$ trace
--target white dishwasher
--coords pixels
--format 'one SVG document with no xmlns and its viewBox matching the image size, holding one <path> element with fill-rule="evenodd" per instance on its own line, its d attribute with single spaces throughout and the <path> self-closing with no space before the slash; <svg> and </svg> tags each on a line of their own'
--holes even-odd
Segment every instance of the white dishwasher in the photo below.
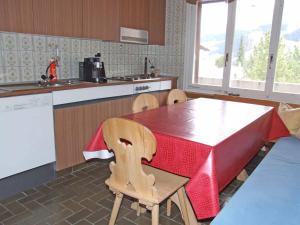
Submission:
<svg viewBox="0 0 300 225">
<path fill-rule="evenodd" d="M 54 129 L 53 118 L 52 93 L 47 93 L 45 94 L 28 95 L 22 96 L 0 98 L 0 175 L 0 179 L 44 165 L 50 163 L 55 162 L 55 148 Z"/>
</svg>

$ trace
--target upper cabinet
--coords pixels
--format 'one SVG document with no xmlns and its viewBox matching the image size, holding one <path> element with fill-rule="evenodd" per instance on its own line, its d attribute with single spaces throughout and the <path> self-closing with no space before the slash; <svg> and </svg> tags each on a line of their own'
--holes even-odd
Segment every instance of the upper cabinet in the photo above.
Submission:
<svg viewBox="0 0 300 225">
<path fill-rule="evenodd" d="M 121 0 L 84 0 L 83 9 L 83 36 L 87 38 L 93 38 L 97 39 L 115 41 L 119 41 L 119 1 Z"/>
<path fill-rule="evenodd" d="M 73 36 L 78 37 L 82 37 L 82 19 L 83 21 L 82 12 L 83 0 L 33 0 L 34 29 L 34 33 L 41 34 L 53 35 L 62 36 L 72 37 Z"/>
<path fill-rule="evenodd" d="M 97 39 L 108 41 L 120 41 L 120 27 L 123 27 L 146 30 L 149 32 L 149 44 L 155 44 L 164 45 L 165 41 L 165 26 L 166 0 L 0 0 L 0 31 L 4 31 L 26 33 L 32 33 L 46 35 L 73 37 L 81 37 Z"/>
<path fill-rule="evenodd" d="M 33 5 L 33 0 L 0 0 L 0 30 L 3 31 L 15 32 L 28 33 L 33 33 L 33 13 L 32 9 Z"/>
<path fill-rule="evenodd" d="M 132 28 L 136 29 L 149 30 L 149 9 L 150 1 L 148 0 L 120 0 L 120 15 L 119 19 L 121 27 L 125 27 Z"/>
<path fill-rule="evenodd" d="M 150 5 L 149 6 L 149 44 L 153 44 L 164 45 L 165 43 L 165 25 L 166 5 L 166 0 L 149 0 Z"/>
</svg>

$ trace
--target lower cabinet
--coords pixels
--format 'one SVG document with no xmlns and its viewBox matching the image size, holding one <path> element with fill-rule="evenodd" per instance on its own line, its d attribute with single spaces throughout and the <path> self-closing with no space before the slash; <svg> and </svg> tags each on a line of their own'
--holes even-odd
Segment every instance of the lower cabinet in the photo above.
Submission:
<svg viewBox="0 0 300 225">
<path fill-rule="evenodd" d="M 60 106 L 54 109 L 55 138 L 56 150 L 56 170 L 58 171 L 85 162 L 82 152 L 97 129 L 97 128 L 101 122 L 108 118 L 121 116 L 132 113 L 132 103 L 136 96 L 124 96 L 126 97 L 121 97 L 96 101 L 80 103 L 76 104 Z M 157 92 L 151 93 L 157 97 L 161 106 L 166 104 L 166 100 L 168 91 Z"/>
</svg>

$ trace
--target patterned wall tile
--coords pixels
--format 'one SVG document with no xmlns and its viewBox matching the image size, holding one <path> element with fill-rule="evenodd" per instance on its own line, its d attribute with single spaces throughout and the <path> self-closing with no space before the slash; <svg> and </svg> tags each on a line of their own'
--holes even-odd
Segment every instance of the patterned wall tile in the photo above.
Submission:
<svg viewBox="0 0 300 225">
<path fill-rule="evenodd" d="M 100 46 L 99 41 L 95 40 L 91 40 L 90 43 L 90 50 L 89 52 L 94 55 L 98 53 L 98 52 L 101 53 L 100 48 Z"/>
<path fill-rule="evenodd" d="M 20 53 L 19 51 L 20 59 L 20 63 L 21 61 L 20 65 L 23 66 L 33 67 L 34 63 L 33 52 L 31 51 L 21 51 Z"/>
<path fill-rule="evenodd" d="M 71 39 L 71 51 L 75 53 L 79 53 L 81 50 L 81 40 L 79 39 Z"/>
<path fill-rule="evenodd" d="M 19 50 L 18 49 L 18 41 L 17 34 L 15 33 L 4 33 L 2 34 L 3 48 L 4 50 L 13 51 Z"/>
<path fill-rule="evenodd" d="M 80 64 L 78 63 L 84 60 L 81 58 L 81 54 L 79 53 L 73 53 L 71 56 L 71 62 L 72 66 Z"/>
<path fill-rule="evenodd" d="M 4 67 L 0 67 L 0 82 L 1 84 L 6 83 L 6 73 L 5 75 Z"/>
<path fill-rule="evenodd" d="M 90 55 L 90 51 L 91 49 L 90 44 L 90 40 L 81 40 L 81 51 L 82 53 Z"/>
<path fill-rule="evenodd" d="M 19 52 L 15 51 L 3 51 L 3 57 L 5 58 L 4 63 L 5 61 L 5 66 L 8 67 L 13 67 L 20 66 L 19 57 Z"/>
<path fill-rule="evenodd" d="M 71 65 L 70 63 L 67 63 L 63 64 L 60 66 L 59 67 L 58 79 L 67 79 L 72 77 L 71 70 Z"/>
<path fill-rule="evenodd" d="M 41 75 L 44 75 L 46 70 L 46 67 L 44 66 L 35 66 L 34 69 L 34 75 L 36 79 L 40 79 Z"/>
<path fill-rule="evenodd" d="M 46 68 L 46 67 L 48 64 L 49 59 L 48 58 L 48 54 L 47 54 L 44 52 L 33 52 L 33 58 L 35 66 L 42 66 Z"/>
<path fill-rule="evenodd" d="M 71 39 L 67 38 L 59 38 L 58 41 L 59 44 L 58 45 L 59 50 L 63 52 L 71 52 Z"/>
<path fill-rule="evenodd" d="M 33 46 L 32 35 L 28 34 L 18 34 L 19 44 L 19 50 L 22 51 L 31 51 L 33 50 Z"/>
<path fill-rule="evenodd" d="M 0 51 L 4 50 L 3 49 L 3 34 L 4 33 L 0 32 Z"/>
<path fill-rule="evenodd" d="M 47 36 L 46 39 L 46 51 L 49 52 L 53 52 L 55 55 L 56 51 L 56 49 L 60 46 L 58 45 L 59 43 L 59 38 L 51 36 Z"/>
<path fill-rule="evenodd" d="M 22 81 L 26 81 L 24 82 L 29 81 L 36 80 L 36 78 L 34 72 L 34 67 L 32 66 L 28 66 L 24 67 L 20 67 L 20 74 Z"/>
<path fill-rule="evenodd" d="M 78 78 L 79 76 L 79 64 L 72 64 L 71 67 L 71 77 L 74 78 Z"/>
<path fill-rule="evenodd" d="M 40 36 L 34 35 L 33 37 L 33 41 L 34 51 L 39 52 L 46 52 L 46 37 L 44 36 Z"/>
<path fill-rule="evenodd" d="M 13 83 L 22 81 L 21 80 L 20 71 L 20 67 L 6 67 L 6 81 L 9 83 Z"/>
<path fill-rule="evenodd" d="M 3 52 L 0 48 L 0 67 L 4 67 L 5 65 L 5 59 L 3 55 Z"/>
</svg>

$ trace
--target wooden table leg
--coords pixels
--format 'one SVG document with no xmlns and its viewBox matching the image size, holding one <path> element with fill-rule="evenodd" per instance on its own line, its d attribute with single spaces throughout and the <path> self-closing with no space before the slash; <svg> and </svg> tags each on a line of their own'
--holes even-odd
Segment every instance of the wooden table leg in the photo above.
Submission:
<svg viewBox="0 0 300 225">
<path fill-rule="evenodd" d="M 186 203 L 187 211 L 189 220 L 189 224 L 192 225 L 201 225 L 201 223 L 197 221 L 197 220 L 192 207 L 188 198 L 185 191 L 183 191 L 183 197 Z M 183 215 L 182 212 L 182 210 L 180 206 L 179 198 L 177 192 L 172 196 L 171 195 L 171 200 L 175 203 L 181 212 L 181 215 Z"/>
</svg>

